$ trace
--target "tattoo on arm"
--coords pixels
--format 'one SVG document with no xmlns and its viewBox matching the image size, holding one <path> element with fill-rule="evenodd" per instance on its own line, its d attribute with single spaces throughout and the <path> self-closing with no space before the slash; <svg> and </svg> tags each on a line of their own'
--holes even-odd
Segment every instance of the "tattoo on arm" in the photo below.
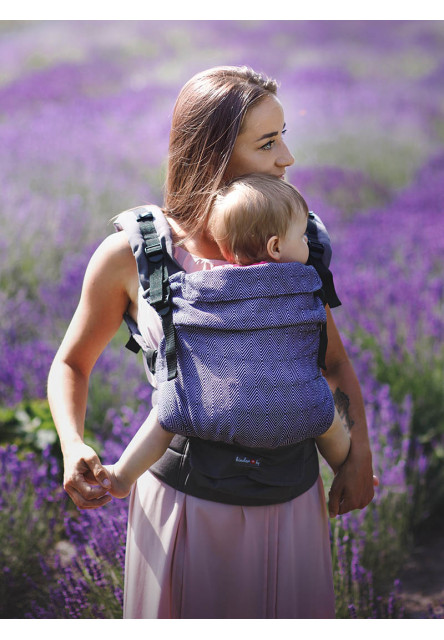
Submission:
<svg viewBox="0 0 444 640">
<path fill-rule="evenodd" d="M 350 431 L 354 424 L 354 421 L 350 417 L 349 413 L 350 405 L 350 400 L 348 396 L 342 391 L 338 387 L 333 395 L 334 401 L 339 414 L 349 431 Z"/>
</svg>

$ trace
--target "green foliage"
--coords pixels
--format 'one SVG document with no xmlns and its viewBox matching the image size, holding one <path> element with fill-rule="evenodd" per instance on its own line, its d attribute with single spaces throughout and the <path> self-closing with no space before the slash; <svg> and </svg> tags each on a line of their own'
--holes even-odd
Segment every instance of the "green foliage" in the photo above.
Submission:
<svg viewBox="0 0 444 640">
<path fill-rule="evenodd" d="M 361 512 L 356 511 L 330 520 L 332 561 L 334 585 L 336 600 L 336 617 L 340 619 L 358 618 L 394 618 L 401 617 L 396 583 L 396 579 L 412 547 L 413 540 L 410 525 L 412 514 L 411 497 L 403 492 L 390 487 L 386 490 L 376 494 L 374 501 Z M 332 479 L 331 470 L 321 460 L 321 470 L 327 501 Z"/>
<path fill-rule="evenodd" d="M 399 404 L 409 395 L 412 399 L 411 439 L 409 456 L 412 460 L 416 453 L 417 445 L 420 445 L 429 462 L 425 477 L 426 491 L 414 495 L 415 502 L 427 499 L 430 513 L 443 508 L 444 500 L 444 348 L 437 349 L 433 343 L 425 338 L 417 342 L 414 354 L 400 348 L 396 356 L 386 357 L 375 336 L 367 333 L 358 328 L 354 334 L 354 339 L 363 350 L 370 350 L 374 357 L 374 375 L 378 381 L 389 386 L 392 399 Z"/>
<path fill-rule="evenodd" d="M 26 451 L 40 452 L 45 449 L 48 445 L 53 445 L 57 439 L 57 435 L 51 415 L 48 404 L 46 400 L 33 400 L 23 402 L 12 408 L 0 408 L 0 444 L 15 444 L 20 445 L 21 450 Z"/>
<path fill-rule="evenodd" d="M 109 555 L 88 545 L 82 554 L 71 560 L 71 565 L 65 576 L 65 588 L 68 594 L 72 594 L 80 584 L 82 589 L 77 602 L 66 602 L 65 606 L 57 606 L 54 612 L 54 617 L 61 618 L 67 618 L 94 619 L 98 618 L 111 619 L 120 619 L 123 615 L 121 599 L 123 594 L 124 577 L 123 572 L 123 565 L 116 556 Z M 122 528 L 120 545 L 123 553 L 125 543 L 126 529 Z"/>
<path fill-rule="evenodd" d="M 62 463 L 62 455 L 59 440 L 47 399 L 36 399 L 34 400 L 26 400 L 11 408 L 0 407 L 0 445 L 17 445 L 22 454 L 31 452 L 39 454 L 48 449 L 51 455 L 55 457 L 58 461 Z M 93 435 L 92 431 L 85 428 L 85 442 L 100 453 L 101 447 Z"/>
<path fill-rule="evenodd" d="M 398 595 L 398 585 L 396 579 L 393 583 L 393 571 L 384 571 L 387 576 L 384 582 L 378 584 L 371 569 L 366 569 L 359 553 L 357 540 L 350 537 L 349 532 L 344 530 L 339 519 L 332 522 L 332 556 L 334 587 L 336 599 L 336 619 L 362 618 L 366 619 L 371 618 L 383 619 L 390 618 L 403 618 L 402 608 Z M 400 549 L 396 548 L 396 555 L 400 556 Z M 378 564 L 372 565 L 372 569 L 378 569 Z M 407 555 L 404 547 L 404 557 Z M 392 548 L 396 547 L 393 543 Z"/>
<path fill-rule="evenodd" d="M 361 534 L 365 541 L 360 559 L 363 567 L 372 572 L 373 583 L 378 593 L 383 592 L 386 585 L 391 584 L 399 573 L 412 547 L 413 541 L 410 525 L 411 515 L 410 497 L 404 492 L 396 492 L 392 490 L 382 498 L 372 503 L 366 508 Z"/>
<path fill-rule="evenodd" d="M 46 452 L 41 455 L 29 454 L 21 459 L 15 457 L 15 447 L 1 450 L 0 466 L 1 478 L 0 540 L 0 618 L 16 619 L 21 618 L 122 618 L 123 564 L 126 530 L 122 517 L 112 519 L 106 514 L 93 514 L 91 519 L 76 510 L 54 477 L 54 463 Z"/>
<path fill-rule="evenodd" d="M 65 502 L 62 495 L 57 496 L 55 491 L 53 500 L 42 500 L 35 488 L 35 478 L 25 475 L 18 479 L 5 474 L 2 479 L 2 490 L 7 497 L 7 508 L 0 509 L 0 573 L 0 618 L 23 618 L 37 606 L 42 605 L 50 598 L 50 585 L 42 568 L 42 562 L 53 554 L 56 541 L 62 533 Z"/>
<path fill-rule="evenodd" d="M 377 184 L 392 189 L 398 189 L 408 184 L 414 174 L 425 160 L 421 146 L 406 139 L 404 132 L 393 131 L 390 138 L 382 137 L 379 130 L 368 121 L 366 132 L 361 131 L 359 123 L 353 130 L 353 123 L 348 119 L 346 132 L 335 129 L 330 140 L 326 132 L 322 132 L 322 139 L 312 139 L 312 146 L 301 159 L 303 165 L 308 166 L 315 164 L 338 166 L 355 170 L 360 170 Z M 365 146 L 365 153 L 361 152 Z"/>
</svg>

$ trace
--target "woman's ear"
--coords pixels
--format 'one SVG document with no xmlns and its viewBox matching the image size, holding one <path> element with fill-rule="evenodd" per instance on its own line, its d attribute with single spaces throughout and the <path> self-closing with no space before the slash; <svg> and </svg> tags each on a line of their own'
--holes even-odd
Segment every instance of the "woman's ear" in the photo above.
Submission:
<svg viewBox="0 0 444 640">
<path fill-rule="evenodd" d="M 275 261 L 279 261 L 280 259 L 280 255 L 281 251 L 280 250 L 279 237 L 277 236 L 273 236 L 271 237 L 270 237 L 267 243 L 267 252 L 270 258 Z"/>
</svg>

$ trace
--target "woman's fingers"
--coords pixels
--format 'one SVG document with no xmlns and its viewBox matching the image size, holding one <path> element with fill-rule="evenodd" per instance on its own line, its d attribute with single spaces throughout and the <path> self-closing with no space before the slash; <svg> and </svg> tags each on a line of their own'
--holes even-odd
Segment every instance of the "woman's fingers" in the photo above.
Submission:
<svg viewBox="0 0 444 640">
<path fill-rule="evenodd" d="M 95 509 L 103 506 L 111 501 L 112 497 L 108 494 L 103 495 L 95 498 L 93 493 L 91 493 L 88 499 L 81 494 L 72 485 L 68 485 L 64 488 L 74 503 L 78 508 L 84 510 L 91 509 Z M 97 486 L 97 489 L 103 492 L 103 488 Z M 90 488 L 94 490 L 93 486 Z"/>
<path fill-rule="evenodd" d="M 92 509 L 100 507 L 110 502 L 112 498 L 107 492 L 107 490 L 96 482 L 92 476 L 85 480 L 85 474 L 77 473 L 73 477 L 64 483 L 64 488 L 77 507 L 81 509 Z M 95 484 L 90 484 L 91 480 Z"/>
<path fill-rule="evenodd" d="M 329 517 L 333 518 L 338 515 L 342 515 L 352 510 L 365 508 L 373 498 L 374 494 L 374 488 L 380 485 L 378 477 L 373 475 L 371 485 L 365 486 L 359 491 L 357 491 L 357 483 L 353 483 L 349 482 L 346 476 L 341 474 L 341 469 L 334 479 L 329 494 L 328 507 Z"/>
<path fill-rule="evenodd" d="M 106 470 L 101 463 L 99 458 L 92 448 L 86 447 L 86 453 L 82 456 L 81 460 L 84 464 L 82 469 L 82 473 L 90 484 L 95 482 L 105 487 L 109 487 L 111 485 L 108 474 Z"/>
<path fill-rule="evenodd" d="M 343 488 L 342 484 L 339 488 L 339 483 L 337 480 L 335 484 L 336 476 L 330 489 L 328 503 L 328 507 L 329 517 L 332 518 L 336 517 L 339 513 L 339 509 L 342 497 Z"/>
<path fill-rule="evenodd" d="M 100 466 L 95 466 L 93 470 L 89 469 L 83 473 L 83 477 L 89 485 L 99 485 L 103 487 L 107 490 L 110 488 L 111 484 L 109 474 L 105 467 Z"/>
<path fill-rule="evenodd" d="M 105 504 L 111 500 L 111 496 L 106 495 L 108 490 L 111 485 L 108 473 L 101 463 L 98 456 L 92 448 L 83 444 L 71 451 L 70 456 L 65 461 L 65 473 L 64 488 L 73 501 L 79 508 L 84 509 L 96 508 Z"/>
<path fill-rule="evenodd" d="M 102 497 L 107 493 L 107 489 L 98 484 L 91 474 L 76 473 L 64 481 L 64 489 L 70 494 L 70 489 L 87 500 L 90 500 Z"/>
<path fill-rule="evenodd" d="M 107 471 L 101 463 L 97 459 L 92 470 L 94 476 L 101 486 L 108 488 L 112 485 Z"/>
</svg>

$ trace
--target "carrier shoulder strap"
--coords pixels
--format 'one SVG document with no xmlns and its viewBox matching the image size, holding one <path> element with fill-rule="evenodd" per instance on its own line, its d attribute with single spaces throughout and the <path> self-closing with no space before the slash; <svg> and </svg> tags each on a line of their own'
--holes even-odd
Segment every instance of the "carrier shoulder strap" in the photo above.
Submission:
<svg viewBox="0 0 444 640">
<path fill-rule="evenodd" d="M 309 249 L 309 258 L 307 264 L 312 265 L 318 273 L 322 281 L 326 302 L 332 308 L 340 306 L 342 304 L 336 293 L 332 274 L 329 268 L 331 256 L 331 249 L 328 234 L 325 228 L 318 217 L 310 210 L 307 225 L 307 233 Z"/>
<path fill-rule="evenodd" d="M 171 295 L 168 272 L 165 262 L 165 257 L 154 222 L 154 217 L 151 211 L 142 208 L 136 216 L 144 243 L 144 251 L 148 264 L 148 283 L 142 283 L 144 297 L 160 316 L 165 337 L 165 352 L 169 381 L 177 376 L 176 341 L 176 337 L 172 314 Z M 151 366 L 156 363 L 150 362 Z"/>
<path fill-rule="evenodd" d="M 326 371 L 327 369 L 325 361 L 326 357 L 328 342 L 327 326 L 326 322 L 320 324 L 320 339 L 319 343 L 317 363 L 319 367 Z M 325 293 L 323 286 L 322 288 L 314 292 L 319 298 L 324 306 L 325 307 L 328 302 Z"/>
<path fill-rule="evenodd" d="M 174 259 L 169 227 L 160 209 L 154 205 L 142 205 L 126 211 L 119 215 L 114 224 L 117 231 L 125 230 L 136 262 L 139 282 L 144 300 L 155 309 L 161 320 L 165 338 L 165 345 L 169 380 L 177 375 L 176 356 L 176 338 L 172 318 L 171 296 L 169 284 L 169 274 L 181 270 L 181 266 Z M 142 349 L 149 371 L 154 374 L 156 370 L 157 349 L 151 349 L 144 339 L 136 323 L 126 312 L 124 318 L 130 332 L 130 337 L 125 347 L 137 354 Z"/>
</svg>

